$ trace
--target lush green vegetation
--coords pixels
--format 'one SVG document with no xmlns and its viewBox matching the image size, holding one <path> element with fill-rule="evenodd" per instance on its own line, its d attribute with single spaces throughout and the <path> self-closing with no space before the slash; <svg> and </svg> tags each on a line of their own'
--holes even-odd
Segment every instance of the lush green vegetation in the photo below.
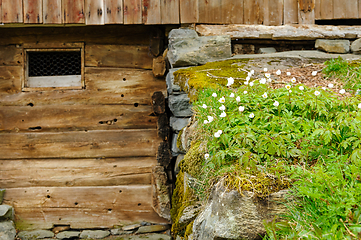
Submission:
<svg viewBox="0 0 361 240">
<path fill-rule="evenodd" d="M 361 99 L 359 95 L 351 97 L 334 93 L 332 86 L 326 89 L 306 87 L 295 82 L 274 90 L 266 79 L 256 79 L 250 72 L 248 84 L 244 84 L 242 79 L 233 80 L 229 77 L 227 85 L 223 81 L 219 84 L 213 83 L 212 87 L 199 91 L 197 100 L 194 104 L 200 126 L 197 142 L 207 142 L 207 147 L 203 154 L 202 167 L 196 175 L 199 184 L 193 189 L 200 199 L 205 199 L 212 184 L 223 178 L 229 187 L 241 190 L 252 190 L 259 197 L 264 197 L 273 192 L 286 188 L 291 188 L 292 198 L 288 206 L 290 212 L 280 221 L 266 224 L 268 235 L 265 239 L 361 239 Z M 339 77 L 343 82 L 347 92 L 356 91 L 361 85 L 359 64 L 351 64 L 338 59 L 328 62 L 324 72 L 330 77 Z"/>
</svg>

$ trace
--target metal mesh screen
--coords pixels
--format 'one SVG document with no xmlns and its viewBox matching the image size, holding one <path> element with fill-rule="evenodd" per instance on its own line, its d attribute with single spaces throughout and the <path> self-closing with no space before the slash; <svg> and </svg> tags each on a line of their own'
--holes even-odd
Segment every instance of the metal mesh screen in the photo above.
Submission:
<svg viewBox="0 0 361 240">
<path fill-rule="evenodd" d="M 46 76 L 53 76 L 76 75 L 81 75 L 81 51 L 63 51 L 65 52 L 57 51 L 52 52 L 28 52 L 28 64 L 29 68 L 28 71 L 29 77 Z"/>
</svg>

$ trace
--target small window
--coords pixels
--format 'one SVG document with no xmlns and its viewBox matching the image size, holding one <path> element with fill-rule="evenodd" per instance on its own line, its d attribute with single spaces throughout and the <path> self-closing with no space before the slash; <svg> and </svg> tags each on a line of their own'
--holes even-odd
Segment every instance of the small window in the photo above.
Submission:
<svg viewBox="0 0 361 240">
<path fill-rule="evenodd" d="M 25 49 L 25 80 L 23 86 L 23 90 L 38 90 L 39 88 L 66 89 L 79 89 L 83 88 L 83 71 L 82 48 L 57 48 L 51 49 L 42 48 L 38 49 Z"/>
</svg>

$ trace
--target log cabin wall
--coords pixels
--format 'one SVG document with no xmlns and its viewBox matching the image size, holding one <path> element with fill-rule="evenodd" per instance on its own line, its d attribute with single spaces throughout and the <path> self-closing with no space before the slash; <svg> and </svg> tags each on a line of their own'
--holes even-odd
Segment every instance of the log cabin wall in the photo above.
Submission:
<svg viewBox="0 0 361 240">
<path fill-rule="evenodd" d="M 212 24 L 257 24 L 272 25 L 295 24 L 314 24 L 315 20 L 334 19 L 361 19 L 361 0 L 237 0 L 0 0 L 0 22 L 6 25 L 20 24 L 29 25 L 71 24 L 90 25 L 123 24 L 174 24 L 189 23 Z"/>
<path fill-rule="evenodd" d="M 153 195 L 152 170 L 157 164 L 157 153 L 159 145 L 163 142 L 157 131 L 158 117 L 152 106 L 152 96 L 154 92 L 165 92 L 166 87 L 164 79 L 156 79 L 152 73 L 152 62 L 155 55 L 159 54 L 160 38 L 153 35 L 161 30 L 154 27 L 100 26 L 85 27 L 53 28 L 0 28 L 0 187 L 6 189 L 5 204 L 14 206 L 16 214 L 16 224 L 18 229 L 48 229 L 56 225 L 68 225 L 72 228 L 110 228 L 116 225 L 145 221 L 157 223 L 169 223 L 154 211 Z M 80 44 L 84 47 L 84 85 L 82 89 L 62 89 L 52 88 L 23 90 L 24 73 L 24 52 L 26 47 L 52 47 L 60 45 L 64 47 Z"/>
</svg>

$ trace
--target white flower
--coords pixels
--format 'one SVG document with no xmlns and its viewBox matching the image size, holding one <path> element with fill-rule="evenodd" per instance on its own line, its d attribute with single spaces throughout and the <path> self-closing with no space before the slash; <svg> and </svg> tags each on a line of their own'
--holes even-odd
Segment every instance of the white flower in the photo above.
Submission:
<svg viewBox="0 0 361 240">
<path fill-rule="evenodd" d="M 269 73 L 265 73 L 265 77 L 268 78 L 270 78 L 271 74 Z"/>
<path fill-rule="evenodd" d="M 226 79 L 228 80 L 226 81 L 228 81 L 226 86 L 230 86 L 234 83 L 234 79 L 231 77 Z"/>
<path fill-rule="evenodd" d="M 292 90 L 289 90 L 289 93 L 292 93 Z"/>
<path fill-rule="evenodd" d="M 326 90 L 326 87 L 322 87 L 323 90 Z"/>
<path fill-rule="evenodd" d="M 213 97 L 217 97 L 217 94 L 215 93 L 212 94 Z"/>
<path fill-rule="evenodd" d="M 218 108 L 222 111 L 224 111 L 226 109 L 224 105 L 223 104 L 222 106 Z"/>
<path fill-rule="evenodd" d="M 276 101 L 272 104 L 276 107 L 280 106 L 279 105 L 279 102 L 277 101 Z"/>
<path fill-rule="evenodd" d="M 361 102 L 359 105 L 358 103 L 358 108 L 361 109 Z"/>
<path fill-rule="evenodd" d="M 266 72 L 269 70 L 266 68 L 264 68 L 263 71 Z"/>
<path fill-rule="evenodd" d="M 338 92 L 341 94 L 345 94 L 347 92 L 343 89 L 342 89 Z"/>
<path fill-rule="evenodd" d="M 271 83 L 273 81 L 271 80 L 273 79 L 269 78 L 268 77 L 267 82 Z"/>
<path fill-rule="evenodd" d="M 221 131 L 223 130 L 219 130 L 213 135 L 217 138 L 219 138 L 223 132 Z"/>
<path fill-rule="evenodd" d="M 316 91 L 314 92 L 315 96 L 319 96 L 320 94 L 320 92 L 318 91 Z"/>
<path fill-rule="evenodd" d="M 255 73 L 254 69 L 253 71 L 252 69 L 250 73 L 253 75 Z"/>
<path fill-rule="evenodd" d="M 206 109 L 208 107 L 206 106 L 208 105 L 204 104 L 203 103 L 202 108 Z"/>
<path fill-rule="evenodd" d="M 207 116 L 208 120 L 209 123 L 213 121 L 215 119 L 211 116 Z"/>
<path fill-rule="evenodd" d="M 209 123 L 208 120 L 204 120 L 204 124 L 208 124 Z"/>
<path fill-rule="evenodd" d="M 291 76 L 291 72 L 287 72 L 287 74 L 286 72 L 287 76 Z"/>
<path fill-rule="evenodd" d="M 250 82 L 249 85 L 250 86 L 252 87 L 254 84 L 254 82 Z"/>
<path fill-rule="evenodd" d="M 281 75 L 281 71 L 279 70 L 277 71 L 276 72 L 277 75 Z"/>
<path fill-rule="evenodd" d="M 296 78 L 294 76 L 291 80 L 292 83 L 296 83 Z"/>
<path fill-rule="evenodd" d="M 245 91 L 242 93 L 246 94 L 249 92 Z"/>
<path fill-rule="evenodd" d="M 225 99 L 226 98 L 222 97 L 218 100 L 220 103 L 225 103 Z"/>
<path fill-rule="evenodd" d="M 261 78 L 261 80 L 259 82 L 262 84 L 266 84 L 266 80 L 267 81 L 265 78 Z"/>
<path fill-rule="evenodd" d="M 312 76 L 316 76 L 317 75 L 317 71 L 313 71 L 312 74 Z"/>
<path fill-rule="evenodd" d="M 288 90 L 292 89 L 291 88 L 291 85 L 287 85 L 284 87 Z"/>
<path fill-rule="evenodd" d="M 244 84 L 247 85 L 250 83 L 247 81 L 245 81 Z"/>
<path fill-rule="evenodd" d="M 301 86 L 299 88 L 301 91 L 305 89 L 303 88 L 305 87 Z"/>
<path fill-rule="evenodd" d="M 240 97 L 238 96 L 237 95 L 236 101 L 239 102 L 241 101 Z"/>
<path fill-rule="evenodd" d="M 331 83 L 329 84 L 328 85 L 329 88 L 333 88 L 335 86 Z"/>
<path fill-rule="evenodd" d="M 226 113 L 223 111 L 220 116 L 221 118 L 226 117 Z"/>
<path fill-rule="evenodd" d="M 235 96 L 234 93 L 231 93 L 230 96 L 232 98 Z"/>
<path fill-rule="evenodd" d="M 250 77 L 252 76 L 252 73 L 250 72 L 248 72 L 247 76 Z"/>
<path fill-rule="evenodd" d="M 207 152 L 204 156 L 205 159 L 207 160 L 210 156 Z"/>
<path fill-rule="evenodd" d="M 224 132 L 221 130 L 216 131 L 220 134 L 222 134 Z"/>
<path fill-rule="evenodd" d="M 239 108 L 240 113 L 241 111 L 242 113 L 245 109 L 245 107 L 241 106 Z"/>
<path fill-rule="evenodd" d="M 246 81 L 249 81 L 251 79 L 248 75 L 246 78 Z"/>
<path fill-rule="evenodd" d="M 263 98 L 267 98 L 268 96 L 266 92 L 262 95 Z"/>
<path fill-rule="evenodd" d="M 254 118 L 255 116 L 252 112 L 249 116 L 249 118 Z"/>
</svg>

